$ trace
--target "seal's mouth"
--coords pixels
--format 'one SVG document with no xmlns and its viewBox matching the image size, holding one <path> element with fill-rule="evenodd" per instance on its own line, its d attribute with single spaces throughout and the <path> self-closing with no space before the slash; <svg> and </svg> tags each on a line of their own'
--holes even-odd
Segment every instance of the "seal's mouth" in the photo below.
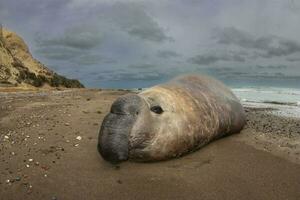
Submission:
<svg viewBox="0 0 300 200">
<path fill-rule="evenodd" d="M 107 161 L 113 163 L 117 163 L 128 160 L 129 156 L 129 137 L 132 127 L 135 122 L 141 106 L 142 99 L 137 95 L 126 95 L 117 99 L 112 105 L 110 113 L 105 117 L 102 123 L 99 135 L 98 142 L 98 150 L 102 157 Z"/>
</svg>

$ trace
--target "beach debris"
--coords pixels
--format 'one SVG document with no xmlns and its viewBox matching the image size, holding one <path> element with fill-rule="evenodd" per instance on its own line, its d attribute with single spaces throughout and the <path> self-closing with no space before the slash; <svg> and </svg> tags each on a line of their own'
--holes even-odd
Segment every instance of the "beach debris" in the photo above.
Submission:
<svg viewBox="0 0 300 200">
<path fill-rule="evenodd" d="M 74 147 L 78 147 L 80 145 L 78 144 L 74 144 Z"/>
<path fill-rule="evenodd" d="M 53 200 L 57 200 L 59 199 L 55 196 L 54 196 L 50 199 Z"/>
<path fill-rule="evenodd" d="M 27 160 L 30 162 L 33 162 L 33 159 L 31 158 Z"/>
<path fill-rule="evenodd" d="M 31 194 L 32 192 L 32 190 L 33 186 L 31 185 L 28 186 L 27 194 Z"/>
<path fill-rule="evenodd" d="M 8 140 L 9 138 L 10 137 L 6 135 L 5 134 L 4 139 Z"/>
<path fill-rule="evenodd" d="M 26 164 L 26 167 L 29 168 L 31 166 L 28 164 Z"/>
<path fill-rule="evenodd" d="M 115 170 L 119 170 L 120 168 L 120 166 L 119 165 L 115 165 L 114 168 Z"/>
<path fill-rule="evenodd" d="M 77 136 L 76 139 L 76 140 L 80 140 L 78 141 L 82 140 L 82 137 L 81 136 Z"/>
<path fill-rule="evenodd" d="M 47 171 L 51 168 L 48 166 L 42 165 L 44 166 L 41 166 L 42 169 L 46 171 Z"/>
</svg>

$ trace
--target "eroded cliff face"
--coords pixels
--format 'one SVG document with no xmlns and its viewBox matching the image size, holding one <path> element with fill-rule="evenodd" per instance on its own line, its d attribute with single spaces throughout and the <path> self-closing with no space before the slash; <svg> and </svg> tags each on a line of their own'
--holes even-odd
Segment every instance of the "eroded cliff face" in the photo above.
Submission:
<svg viewBox="0 0 300 200">
<path fill-rule="evenodd" d="M 33 86 L 36 87 L 43 87 L 47 86 L 54 87 L 84 87 L 78 80 L 68 79 L 55 73 L 40 62 L 33 58 L 26 44 L 22 38 L 13 32 L 3 28 L 1 33 L 0 29 L 0 84 L 10 86 L 8 85 L 23 87 Z"/>
</svg>

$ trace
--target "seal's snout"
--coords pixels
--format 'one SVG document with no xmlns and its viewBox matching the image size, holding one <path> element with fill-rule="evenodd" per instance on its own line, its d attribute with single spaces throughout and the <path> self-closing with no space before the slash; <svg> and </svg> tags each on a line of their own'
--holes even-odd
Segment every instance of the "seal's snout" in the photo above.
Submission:
<svg viewBox="0 0 300 200">
<path fill-rule="evenodd" d="M 120 97 L 112 104 L 111 109 L 111 113 L 115 114 L 124 115 L 134 115 L 139 113 L 140 107 L 142 104 L 142 98 L 137 95 L 125 95 Z"/>
<path fill-rule="evenodd" d="M 111 111 L 104 119 L 102 123 L 99 135 L 98 148 L 99 152 L 104 159 L 112 163 L 117 163 L 123 161 L 128 160 L 129 154 L 129 135 L 131 131 L 133 125 L 136 120 L 136 118 L 142 104 L 142 99 L 137 95 L 126 95 L 119 98 L 113 103 L 111 107 Z"/>
</svg>

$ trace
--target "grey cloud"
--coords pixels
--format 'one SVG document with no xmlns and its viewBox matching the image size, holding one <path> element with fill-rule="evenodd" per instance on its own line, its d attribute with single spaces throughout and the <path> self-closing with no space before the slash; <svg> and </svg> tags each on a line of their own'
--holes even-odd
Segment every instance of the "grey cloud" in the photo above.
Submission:
<svg viewBox="0 0 300 200">
<path fill-rule="evenodd" d="M 245 62 L 245 58 L 244 57 L 237 54 L 231 54 L 233 55 L 227 54 L 219 54 L 219 55 L 216 53 L 208 53 L 210 54 L 205 54 L 197 55 L 193 57 L 188 59 L 189 62 L 200 65 L 208 65 L 213 64 L 219 61 L 230 61 L 241 62 Z"/>
<path fill-rule="evenodd" d="M 109 64 L 116 63 L 117 61 L 95 54 L 92 52 L 88 51 L 84 51 L 72 48 L 66 47 L 50 47 L 46 48 L 42 48 L 38 49 L 35 53 L 47 59 L 52 60 L 63 61 L 71 63 L 72 65 L 83 66 L 92 65 L 96 65 L 102 63 Z"/>
<path fill-rule="evenodd" d="M 227 27 L 223 29 L 218 30 L 214 38 L 217 39 L 217 43 L 221 44 L 230 45 L 234 45 L 242 47 L 248 49 L 254 49 L 262 51 L 261 53 L 257 53 L 262 57 L 269 58 L 276 56 L 286 56 L 300 51 L 300 44 L 296 41 L 271 35 L 260 37 L 256 37 L 248 33 L 237 29 L 233 27 Z"/>
<path fill-rule="evenodd" d="M 142 70 L 145 69 L 150 69 L 157 68 L 157 66 L 152 64 L 135 64 L 131 65 L 128 65 L 127 68 L 138 69 Z"/>
<path fill-rule="evenodd" d="M 144 73 L 138 72 L 132 72 L 125 70 L 114 70 L 116 71 L 106 72 L 101 72 L 101 74 L 97 76 L 97 79 L 103 81 L 103 80 L 108 81 L 132 81 L 143 80 L 141 81 L 148 80 L 160 80 L 164 78 L 165 76 L 165 74 L 158 72 L 150 72 L 152 71 L 146 72 L 142 72 Z"/>
<path fill-rule="evenodd" d="M 84 49 L 91 49 L 96 47 L 100 45 L 102 41 L 102 35 L 97 29 L 93 27 L 81 26 L 76 26 L 78 27 L 74 27 L 66 29 L 63 35 L 61 36 L 51 38 L 47 38 L 39 36 L 36 41 L 38 46 L 41 47 L 61 46 L 74 48 L 83 50 Z"/>
<path fill-rule="evenodd" d="M 166 59 L 174 57 L 178 57 L 181 55 L 177 53 L 178 52 L 167 50 L 160 50 L 157 52 L 157 56 L 161 58 L 166 58 Z"/>
<path fill-rule="evenodd" d="M 58 60 L 62 60 L 62 61 L 71 59 L 75 57 L 80 55 L 81 53 L 81 51 L 80 50 L 67 47 L 49 47 L 45 48 L 40 48 L 36 50 L 36 53 L 39 55 L 48 59 Z"/>
<path fill-rule="evenodd" d="M 78 65 L 94 65 L 104 61 L 106 60 L 101 56 L 99 55 L 88 54 L 86 55 L 81 55 L 75 58 L 75 59 L 72 61 Z"/>
<path fill-rule="evenodd" d="M 172 38 L 166 35 L 163 28 L 149 15 L 145 11 L 142 7 L 137 4 L 133 3 L 116 3 L 110 12 L 112 13 L 111 18 L 112 22 L 117 24 L 121 29 L 125 31 L 129 34 L 144 40 L 155 42 L 172 41 Z"/>
<path fill-rule="evenodd" d="M 281 69 L 285 69 L 288 67 L 284 65 L 264 65 L 266 66 L 262 65 L 257 65 L 256 68 L 261 69 L 270 69 L 277 70 L 275 69 L 279 70 Z"/>
<path fill-rule="evenodd" d="M 291 58 L 286 58 L 287 61 L 294 62 L 299 62 L 300 61 L 300 57 L 289 57 Z"/>
</svg>

